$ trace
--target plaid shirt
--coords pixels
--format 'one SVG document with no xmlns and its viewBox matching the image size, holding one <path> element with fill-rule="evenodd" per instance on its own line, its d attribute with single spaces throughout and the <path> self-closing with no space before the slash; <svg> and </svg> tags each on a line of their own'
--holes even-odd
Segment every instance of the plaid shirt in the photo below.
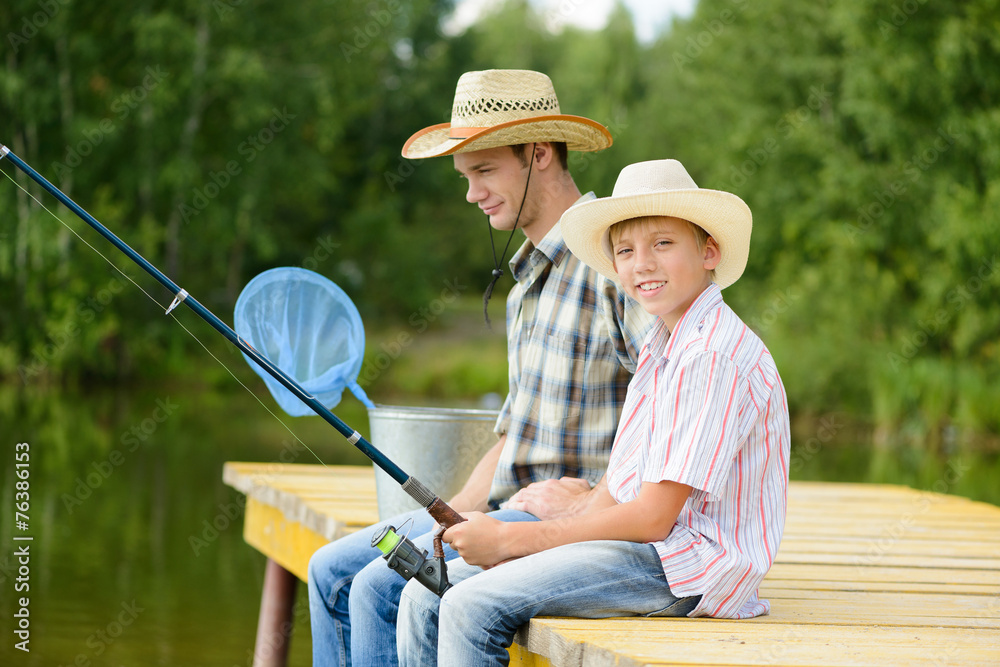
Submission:
<svg viewBox="0 0 1000 667">
<path fill-rule="evenodd" d="M 619 417 L 644 336 L 656 320 L 619 291 L 614 284 L 581 262 L 566 247 L 558 223 L 536 247 L 527 240 L 509 262 L 516 284 L 507 296 L 507 320 L 509 391 L 494 431 L 508 436 L 491 486 L 490 501 L 494 508 L 531 482 L 566 476 L 584 478 L 595 484 L 605 474 Z M 578 201 L 595 198 L 590 192 Z"/>
</svg>

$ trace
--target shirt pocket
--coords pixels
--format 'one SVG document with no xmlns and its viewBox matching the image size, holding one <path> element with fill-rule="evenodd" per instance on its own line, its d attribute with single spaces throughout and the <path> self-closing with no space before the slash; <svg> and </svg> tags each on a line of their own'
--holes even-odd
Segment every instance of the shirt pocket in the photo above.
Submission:
<svg viewBox="0 0 1000 667">
<path fill-rule="evenodd" d="M 587 360 L 587 347 L 583 338 L 568 333 L 552 333 L 546 335 L 540 346 L 541 352 L 538 368 L 538 417 L 541 425 L 551 428 L 562 428 L 569 422 L 579 420 L 581 411 Z"/>
</svg>

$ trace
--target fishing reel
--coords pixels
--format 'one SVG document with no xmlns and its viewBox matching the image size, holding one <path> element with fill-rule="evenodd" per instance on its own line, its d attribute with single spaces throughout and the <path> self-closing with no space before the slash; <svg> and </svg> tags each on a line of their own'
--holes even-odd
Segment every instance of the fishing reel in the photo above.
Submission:
<svg viewBox="0 0 1000 667">
<path fill-rule="evenodd" d="M 408 538 L 398 534 L 394 526 L 387 526 L 373 536 L 371 545 L 380 550 L 389 567 L 407 580 L 414 578 L 425 587 L 440 597 L 452 586 L 448 580 L 447 571 L 439 534 L 435 536 L 435 555 L 430 557 L 425 550 L 420 549 Z"/>
</svg>

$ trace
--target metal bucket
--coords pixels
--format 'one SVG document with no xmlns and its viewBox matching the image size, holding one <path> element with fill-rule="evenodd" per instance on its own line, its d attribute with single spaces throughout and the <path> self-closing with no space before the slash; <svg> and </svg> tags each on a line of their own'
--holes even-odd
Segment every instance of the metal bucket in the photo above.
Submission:
<svg viewBox="0 0 1000 667">
<path fill-rule="evenodd" d="M 378 405 L 368 409 L 372 444 L 403 470 L 420 481 L 432 492 L 447 502 L 463 485 L 480 459 L 498 441 L 493 429 L 498 416 L 498 411 Z M 412 509 L 419 509 L 420 505 L 410 498 L 390 476 L 376 466 L 375 470 L 378 507 L 380 519 L 385 519 Z"/>
</svg>

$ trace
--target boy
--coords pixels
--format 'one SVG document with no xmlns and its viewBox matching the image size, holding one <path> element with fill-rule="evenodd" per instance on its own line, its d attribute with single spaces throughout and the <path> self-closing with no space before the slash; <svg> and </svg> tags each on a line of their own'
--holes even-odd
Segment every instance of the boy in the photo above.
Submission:
<svg viewBox="0 0 1000 667">
<path fill-rule="evenodd" d="M 454 560 L 448 574 L 455 586 L 440 599 L 411 582 L 403 591 L 397 637 L 400 665 L 507 665 L 507 651 L 517 628 L 538 614 L 595 618 L 629 615 L 746 618 L 769 612 L 768 602 L 757 599 L 757 590 L 778 549 L 785 518 L 789 446 L 789 426 L 785 391 L 769 353 L 758 337 L 723 303 L 720 290 L 738 280 L 747 263 L 752 217 L 745 203 L 733 194 L 698 188 L 679 161 L 665 160 L 633 164 L 622 170 L 611 197 L 577 204 L 560 221 L 568 247 L 582 261 L 616 282 L 659 321 L 647 337 L 625 402 L 608 468 L 605 498 L 581 516 L 529 523 L 504 523 L 475 512 L 443 535 L 465 562 Z"/>
</svg>

